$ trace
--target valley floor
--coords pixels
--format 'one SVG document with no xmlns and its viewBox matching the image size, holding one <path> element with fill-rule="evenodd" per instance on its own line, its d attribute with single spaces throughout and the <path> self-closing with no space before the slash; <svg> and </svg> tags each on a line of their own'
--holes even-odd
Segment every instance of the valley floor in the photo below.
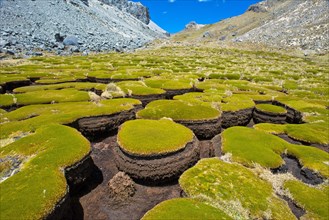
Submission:
<svg viewBox="0 0 329 220">
<path fill-rule="evenodd" d="M 35 219 L 39 218 L 58 219 L 239 219 L 328 219 L 329 135 L 329 64 L 320 60 L 274 52 L 228 48 L 173 46 L 163 46 L 136 51 L 132 53 L 116 53 L 61 57 L 55 56 L 35 57 L 22 61 L 1 61 L 0 78 L 0 184 L 1 188 L 0 219 Z"/>
</svg>

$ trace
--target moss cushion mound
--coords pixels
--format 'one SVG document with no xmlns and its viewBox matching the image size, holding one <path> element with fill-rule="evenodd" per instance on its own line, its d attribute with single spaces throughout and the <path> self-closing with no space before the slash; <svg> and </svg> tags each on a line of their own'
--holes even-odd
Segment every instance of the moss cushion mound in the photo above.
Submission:
<svg viewBox="0 0 329 220">
<path fill-rule="evenodd" d="M 187 143 L 193 141 L 194 134 L 191 130 L 183 126 L 172 121 L 167 119 L 157 120 L 150 120 L 140 119 L 126 122 L 120 127 L 118 134 L 118 142 L 122 150 L 132 155 L 144 156 L 151 155 L 158 155 L 165 154 L 178 151 L 184 148 Z"/>
<path fill-rule="evenodd" d="M 299 160 L 300 164 L 305 168 L 311 169 L 325 178 L 329 178 L 329 163 L 328 165 L 329 157 L 329 153 L 314 147 L 305 146 L 301 145 L 297 145 L 289 144 L 287 147 L 286 154 L 291 155 Z"/>
<path fill-rule="evenodd" d="M 17 88 L 13 90 L 16 93 L 20 93 L 36 91 L 53 90 L 64 89 L 73 88 L 79 90 L 90 90 L 94 89 L 99 90 L 103 90 L 106 88 L 106 84 L 95 83 L 87 82 L 73 82 L 69 83 L 62 83 L 46 85 L 38 85 L 22 87 Z"/>
<path fill-rule="evenodd" d="M 1 219 L 41 219 L 48 215 L 55 207 L 55 204 L 61 201 L 67 192 L 67 184 L 64 175 L 63 169 L 72 165 L 84 158 L 90 151 L 90 144 L 77 130 L 61 125 L 48 125 L 38 128 L 33 135 L 22 138 L 11 144 L 1 148 L 0 157 L 19 155 L 26 158 L 24 163 L 21 167 L 20 172 L 0 183 L 1 190 L 0 199 L 0 207 Z"/>
<path fill-rule="evenodd" d="M 297 158 L 303 167 L 313 170 L 328 179 L 329 174 L 329 169 L 326 161 L 329 161 L 329 154 L 319 149 L 312 147 L 300 145 L 293 145 L 276 136 L 260 131 L 243 127 L 234 127 L 227 129 L 221 134 L 222 138 L 222 149 L 223 153 L 231 153 L 233 161 L 237 162 L 249 167 L 254 167 L 256 163 L 264 167 L 271 168 L 276 168 L 282 165 L 283 161 L 280 155 L 285 153 L 294 157 Z"/>
<path fill-rule="evenodd" d="M 153 78 L 145 79 L 145 84 L 148 86 L 155 88 L 159 88 L 169 90 L 192 89 L 193 85 L 189 79 L 178 79 L 180 78 L 174 79 L 167 79 L 159 77 L 155 77 Z"/>
<path fill-rule="evenodd" d="M 149 211 L 143 216 L 142 220 L 165 220 L 163 219 L 170 220 L 185 219 L 206 220 L 214 220 L 214 219 L 218 220 L 233 219 L 227 215 L 221 210 L 201 202 L 193 199 L 187 198 L 176 198 L 178 199 L 173 199 L 165 201 L 159 204 Z"/>
<path fill-rule="evenodd" d="M 119 82 L 115 84 L 122 89 L 126 94 L 131 95 L 142 96 L 151 95 L 155 95 L 164 94 L 165 92 L 165 91 L 159 88 L 154 88 L 146 86 L 143 82 L 139 81 L 122 81 L 124 82 Z"/>
<path fill-rule="evenodd" d="M 23 107 L 11 112 L 0 115 L 0 122 L 7 122 L 0 125 L 0 139 L 6 138 L 13 133 L 20 131 L 21 132 L 29 132 L 34 130 L 43 125 L 52 123 L 65 124 L 69 124 L 81 118 L 106 115 L 109 115 L 133 109 L 135 105 L 141 104 L 140 101 L 133 99 L 113 99 L 109 100 L 103 100 L 97 104 L 90 102 L 75 102 L 41 105 L 32 105 Z"/>
<path fill-rule="evenodd" d="M 255 106 L 256 109 L 260 111 L 265 112 L 272 113 L 283 114 L 287 113 L 287 110 L 285 108 L 278 106 L 267 104 L 259 104 Z"/>
<path fill-rule="evenodd" d="M 221 103 L 222 97 L 222 95 L 218 93 L 202 92 L 192 92 L 190 93 L 186 93 L 182 95 L 178 95 L 174 97 L 172 99 L 185 101 L 188 102 L 196 102 L 215 103 Z"/>
<path fill-rule="evenodd" d="M 329 144 L 329 128 L 328 123 L 324 122 L 319 122 L 321 123 L 316 123 L 294 124 L 290 124 L 286 126 L 285 131 L 286 134 L 294 139 L 306 142 L 307 143 L 314 143 L 326 145 L 328 146 Z"/>
<path fill-rule="evenodd" d="M 279 124 L 265 123 L 260 123 L 253 126 L 253 128 L 257 130 L 263 131 L 272 134 L 283 134 L 285 133 L 285 129 L 286 125 Z"/>
<path fill-rule="evenodd" d="M 293 124 L 279 125 L 275 125 L 267 123 L 265 123 L 254 125 L 255 129 L 274 134 L 286 134 L 290 137 L 296 140 L 307 143 L 315 144 L 319 144 L 327 146 L 329 145 L 329 130 L 328 123 L 326 122 L 319 122 L 315 123 Z"/>
<path fill-rule="evenodd" d="M 278 167 L 282 165 L 283 161 L 280 155 L 286 149 L 287 143 L 280 138 L 270 134 L 263 132 L 244 127 L 231 127 L 226 130 L 221 134 L 222 138 L 222 149 L 224 153 L 231 153 L 234 161 L 241 163 L 247 166 L 253 166 L 253 163 L 257 163 L 262 166 L 270 168 L 274 168 Z"/>
<path fill-rule="evenodd" d="M 14 95 L 10 94 L 0 94 L 0 107 L 6 107 L 14 105 L 16 102 Z"/>
<path fill-rule="evenodd" d="M 186 102 L 178 100 L 159 100 L 149 103 L 144 109 L 136 113 L 137 118 L 152 119 L 159 119 L 165 117 L 173 119 L 174 121 L 183 125 L 191 129 L 199 139 L 207 139 L 211 138 L 220 133 L 221 129 L 221 112 L 216 109 L 211 107 L 209 104 L 201 102 Z"/>
<path fill-rule="evenodd" d="M 275 195 L 271 185 L 267 182 L 258 178 L 252 171 L 240 165 L 227 163 L 222 161 L 217 158 L 212 158 L 210 159 L 202 159 L 193 167 L 183 173 L 179 180 L 179 184 L 188 196 L 205 201 L 213 206 L 221 208 L 225 213 L 229 215 L 234 219 L 260 219 L 264 218 L 269 219 L 295 219 L 288 206 L 284 201 L 280 199 Z"/>
<path fill-rule="evenodd" d="M 88 94 L 88 92 L 75 90 L 76 89 L 65 89 L 61 90 L 50 90 L 38 91 L 34 91 L 18 94 L 8 95 L 6 94 L 1 96 L 0 106 L 10 106 L 14 104 L 21 105 L 28 105 L 48 103 L 71 102 L 87 101 L 91 99 L 90 98 Z"/>
<path fill-rule="evenodd" d="M 177 100 L 158 100 L 152 102 L 147 105 L 145 109 L 138 112 L 137 115 L 138 118 L 153 119 L 159 119 L 165 117 L 171 118 L 174 120 L 204 120 L 215 119 L 220 116 L 220 112 L 217 110 L 208 106 L 205 106 L 197 104 L 193 104 Z"/>
<path fill-rule="evenodd" d="M 246 95 L 243 95 L 238 94 L 234 95 L 224 98 L 222 102 L 224 103 L 221 106 L 221 110 L 225 112 L 233 112 L 245 109 L 249 109 L 254 108 L 255 104 L 251 98 Z"/>
<path fill-rule="evenodd" d="M 323 185 L 317 188 L 312 187 L 298 181 L 289 181 L 284 184 L 284 188 L 288 190 L 291 194 L 295 202 L 306 211 L 305 215 L 300 218 L 303 219 L 312 219 L 317 220 L 328 219 L 329 213 L 329 185 Z"/>
</svg>

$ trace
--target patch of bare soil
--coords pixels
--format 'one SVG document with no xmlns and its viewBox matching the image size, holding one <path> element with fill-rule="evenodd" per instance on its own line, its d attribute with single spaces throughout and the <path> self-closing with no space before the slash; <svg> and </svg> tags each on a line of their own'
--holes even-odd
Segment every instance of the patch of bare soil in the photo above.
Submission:
<svg viewBox="0 0 329 220">
<path fill-rule="evenodd" d="M 288 205 L 292 212 L 297 218 L 298 219 L 300 219 L 304 214 L 305 216 L 306 211 L 303 208 L 299 207 L 296 203 L 289 198 L 285 196 L 284 197 L 278 196 L 285 200 L 288 204 Z"/>
<path fill-rule="evenodd" d="M 271 171 L 274 173 L 285 173 L 289 172 L 290 173 L 298 179 L 305 183 L 313 185 L 317 185 L 323 183 L 324 181 L 322 177 L 320 176 L 315 172 L 309 169 L 304 167 L 299 163 L 298 159 L 292 156 L 288 155 L 281 155 L 285 163 L 285 164 L 278 168 Z"/>
<path fill-rule="evenodd" d="M 91 156 L 99 170 L 95 170 L 93 181 L 92 180 L 86 188 L 78 195 L 73 196 L 72 201 L 73 219 L 86 219 L 95 220 L 108 219 L 113 220 L 120 219 L 140 219 L 147 211 L 151 209 L 157 204 L 168 199 L 180 197 L 182 193 L 177 181 L 161 186 L 147 186 L 136 183 L 134 184 L 135 192 L 132 196 L 119 200 L 112 196 L 110 190 L 108 183 L 119 171 L 115 164 L 112 148 L 116 143 L 116 136 L 114 135 L 100 142 L 93 144 Z"/>
</svg>

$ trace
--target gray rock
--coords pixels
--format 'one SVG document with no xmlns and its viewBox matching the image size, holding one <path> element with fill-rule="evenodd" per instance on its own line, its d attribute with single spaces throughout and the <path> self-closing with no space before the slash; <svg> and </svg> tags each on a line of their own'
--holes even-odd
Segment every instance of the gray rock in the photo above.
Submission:
<svg viewBox="0 0 329 220">
<path fill-rule="evenodd" d="M 71 46 L 69 50 L 71 51 L 69 52 L 76 53 L 80 52 L 79 47 L 75 46 L 72 46 L 72 48 Z"/>
<path fill-rule="evenodd" d="M 61 33 L 57 33 L 54 35 L 56 42 L 63 42 L 65 38 L 66 37 L 60 34 Z"/>
<path fill-rule="evenodd" d="M 32 55 L 35 56 L 43 56 L 43 53 L 41 52 L 33 52 Z"/>
<path fill-rule="evenodd" d="M 24 54 L 27 56 L 31 56 L 33 53 L 33 51 L 28 51 Z"/>
<path fill-rule="evenodd" d="M 267 12 L 266 8 L 261 5 L 252 5 L 246 10 L 248 11 L 252 11 L 258 13 L 262 13 Z"/>
<path fill-rule="evenodd" d="M 10 46 L 10 42 L 5 40 L 0 40 L 0 47 L 3 47 Z"/>
<path fill-rule="evenodd" d="M 60 50 L 64 50 L 65 48 L 65 46 L 61 43 L 59 44 L 57 44 L 57 48 Z"/>
<path fill-rule="evenodd" d="M 194 21 L 192 21 L 186 25 L 185 26 L 186 31 L 187 30 L 191 29 L 195 29 L 196 28 L 198 24 Z"/>
<path fill-rule="evenodd" d="M 80 43 L 78 43 L 78 38 L 74 36 L 67 36 L 69 37 L 65 37 L 64 41 L 63 39 L 63 44 L 66 46 L 70 45 L 75 46 L 76 46 Z"/>
<path fill-rule="evenodd" d="M 203 38 L 211 38 L 213 35 L 208 31 L 207 31 L 203 33 Z"/>
<path fill-rule="evenodd" d="M 14 50 L 6 50 L 6 54 L 11 55 L 15 55 L 16 53 L 16 51 Z"/>
<path fill-rule="evenodd" d="M 226 40 L 226 36 L 221 36 L 220 38 L 219 36 L 219 41 L 223 41 Z"/>
<path fill-rule="evenodd" d="M 146 24 L 149 24 L 150 22 L 150 17 L 148 8 L 144 6 L 139 2 L 134 2 L 126 0 L 99 0 L 103 3 L 109 5 L 115 6 L 119 9 L 128 13 L 132 15 L 139 20 Z"/>
</svg>

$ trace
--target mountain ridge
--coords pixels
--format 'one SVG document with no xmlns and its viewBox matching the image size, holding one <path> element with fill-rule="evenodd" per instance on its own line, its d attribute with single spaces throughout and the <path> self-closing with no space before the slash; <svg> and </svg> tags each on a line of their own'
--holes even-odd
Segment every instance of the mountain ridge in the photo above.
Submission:
<svg viewBox="0 0 329 220">
<path fill-rule="evenodd" d="M 198 29 L 185 29 L 173 36 L 171 42 L 176 43 L 217 43 L 221 44 L 226 43 L 247 43 L 263 45 L 281 49 L 291 48 L 306 51 L 312 51 L 312 53 L 327 53 L 329 50 L 329 0 L 307 0 L 303 1 L 295 0 L 267 0 L 250 6 L 244 14 L 226 19 L 219 22 L 202 27 Z"/>
</svg>

